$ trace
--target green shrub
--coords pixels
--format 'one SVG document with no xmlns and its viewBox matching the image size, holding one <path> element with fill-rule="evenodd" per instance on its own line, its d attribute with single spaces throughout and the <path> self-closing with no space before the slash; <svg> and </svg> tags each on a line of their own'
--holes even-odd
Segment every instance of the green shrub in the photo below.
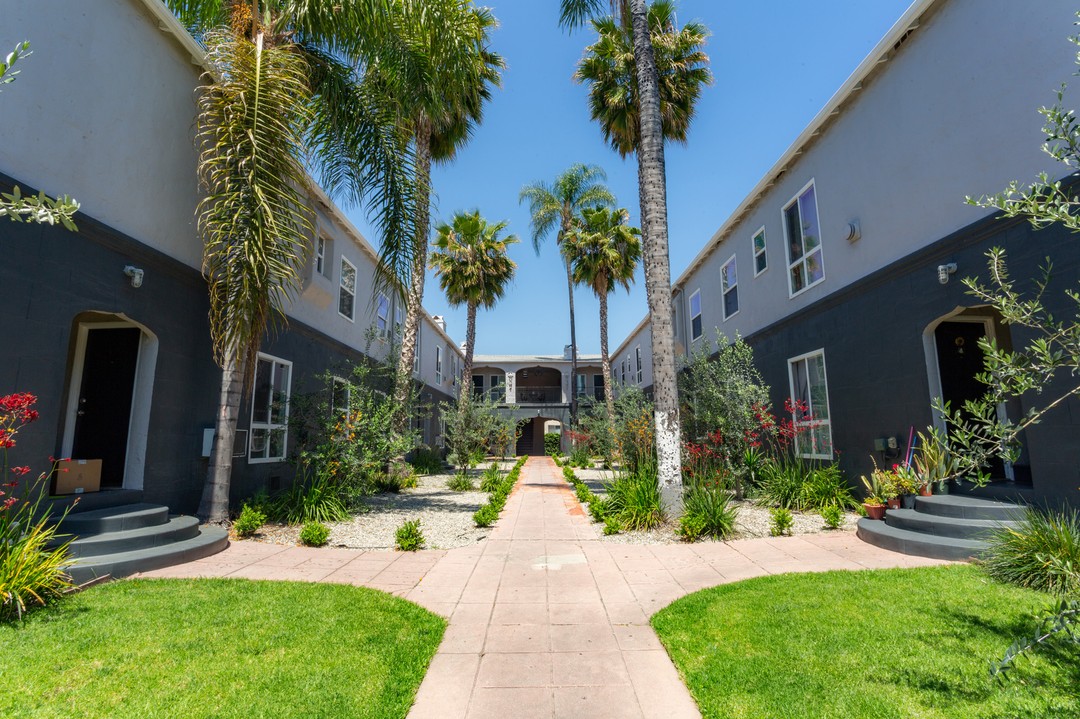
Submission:
<svg viewBox="0 0 1080 719">
<path fill-rule="evenodd" d="M 848 508 L 855 505 L 855 500 L 841 470 L 838 465 L 830 463 L 813 468 L 807 477 L 801 490 L 800 503 L 798 508 L 808 510 L 819 510 L 826 507 Z"/>
<path fill-rule="evenodd" d="M 500 510 L 494 505 L 489 503 L 482 506 L 478 511 L 474 513 L 473 518 L 476 526 L 482 528 L 489 527 L 497 521 Z"/>
<path fill-rule="evenodd" d="M 60 598 L 73 586 L 65 570 L 70 562 L 68 556 L 69 540 L 58 543 L 58 530 L 41 506 L 48 475 L 41 474 L 36 485 L 31 485 L 27 491 L 28 499 L 16 499 L 7 505 L 8 500 L 0 500 L 0 623 L 21 619 L 24 613 L 34 605 L 43 606 L 49 602 Z"/>
<path fill-rule="evenodd" d="M 1044 511 L 1029 508 L 1019 526 L 1012 528 L 1001 528 L 989 537 L 989 547 L 982 557 L 983 565 L 992 578 L 1023 587 L 1064 595 L 1080 593 L 1080 515 L 1076 510 Z"/>
<path fill-rule="evenodd" d="M 823 507 L 820 511 L 823 520 L 826 527 L 830 529 L 836 529 L 842 526 L 844 519 L 844 512 L 839 506 L 832 505 Z"/>
<path fill-rule="evenodd" d="M 402 551 L 416 551 L 425 547 L 425 540 L 420 527 L 420 520 L 411 520 L 403 523 L 396 531 L 395 536 L 397 548 Z"/>
<path fill-rule="evenodd" d="M 584 442 L 576 445 L 572 449 L 569 462 L 573 466 L 583 468 L 587 468 L 591 467 L 590 455 L 588 446 Z"/>
<path fill-rule="evenodd" d="M 759 498 L 765 504 L 787 509 L 797 508 L 801 502 L 803 486 L 809 474 L 809 470 L 798 458 L 782 457 L 764 462 L 761 466 L 758 475 L 760 484 Z"/>
<path fill-rule="evenodd" d="M 299 472 L 292 486 L 284 490 L 272 499 L 270 516 L 290 524 L 303 524 L 309 522 L 320 522 L 325 523 L 343 521 L 349 517 L 349 513 L 340 496 L 340 488 L 326 475 L 313 475 L 307 472 Z"/>
<path fill-rule="evenodd" d="M 562 468 L 562 472 L 564 477 L 568 482 L 572 484 L 576 484 L 577 479 L 572 467 L 568 465 L 564 465 Z"/>
<path fill-rule="evenodd" d="M 451 477 L 447 482 L 447 486 L 451 491 L 460 492 L 473 491 L 475 488 L 471 477 L 465 472 L 459 472 Z"/>
<path fill-rule="evenodd" d="M 705 520 L 702 516 L 687 513 L 680 517 L 679 526 L 676 533 L 683 539 L 688 542 L 696 542 L 705 532 Z"/>
<path fill-rule="evenodd" d="M 497 464 L 493 462 L 485 471 L 482 476 L 480 486 L 481 491 L 486 492 L 492 492 L 498 487 L 502 480 L 502 475 Z"/>
<path fill-rule="evenodd" d="M 557 456 L 561 451 L 561 433 L 557 432 L 550 432 L 545 434 L 544 439 L 545 453 L 550 456 Z"/>
<path fill-rule="evenodd" d="M 794 521 L 791 511 L 785 508 L 777 508 L 770 511 L 772 522 L 770 533 L 774 536 L 780 536 L 791 533 Z"/>
<path fill-rule="evenodd" d="M 242 508 L 240 515 L 233 524 L 233 529 L 237 537 L 242 538 L 250 537 L 258 531 L 265 523 L 267 518 L 264 512 L 252 507 L 245 503 Z"/>
<path fill-rule="evenodd" d="M 726 490 L 708 487 L 696 487 L 687 492 L 684 499 L 684 517 L 688 516 L 700 520 L 699 534 L 724 539 L 734 534 L 738 510 L 731 502 L 732 497 Z"/>
<path fill-rule="evenodd" d="M 623 529 L 621 521 L 616 516 L 609 516 L 604 519 L 603 535 L 608 536 L 614 535 L 620 533 Z"/>
<path fill-rule="evenodd" d="M 418 474 L 426 475 L 442 473 L 444 463 L 440 453 L 425 446 L 421 446 L 414 449 L 411 457 L 408 461 Z"/>
<path fill-rule="evenodd" d="M 588 504 L 588 508 L 590 515 L 594 522 L 605 522 L 609 515 L 609 501 L 594 495 L 592 499 Z"/>
<path fill-rule="evenodd" d="M 593 495 L 587 485 L 581 483 L 575 486 L 575 493 L 579 502 L 584 504 L 590 502 Z"/>
<path fill-rule="evenodd" d="M 632 530 L 648 530 L 661 524 L 665 517 L 655 467 L 643 465 L 635 472 L 626 472 L 607 487 L 609 507 L 619 518 L 625 528 Z"/>
<path fill-rule="evenodd" d="M 307 522 L 302 528 L 299 537 L 302 544 L 312 547 L 320 547 L 326 545 L 328 540 L 330 531 L 327 526 L 319 522 Z"/>
</svg>

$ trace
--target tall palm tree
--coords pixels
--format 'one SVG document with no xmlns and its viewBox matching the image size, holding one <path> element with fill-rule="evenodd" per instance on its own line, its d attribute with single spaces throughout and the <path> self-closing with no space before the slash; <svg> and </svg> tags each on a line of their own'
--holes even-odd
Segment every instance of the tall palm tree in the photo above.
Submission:
<svg viewBox="0 0 1080 719">
<path fill-rule="evenodd" d="M 199 90 L 197 130 L 200 178 L 206 193 L 197 210 L 198 227 L 204 241 L 203 271 L 209 285 L 211 334 L 216 359 L 223 370 L 213 455 L 198 515 L 214 523 L 227 519 L 233 442 L 244 380 L 252 376 L 261 339 L 274 318 L 281 318 L 288 303 L 301 289 L 301 271 L 310 247 L 314 215 L 307 202 L 308 179 L 301 162 L 306 155 L 303 130 L 310 122 L 312 109 L 303 58 L 287 43 L 268 42 L 265 33 L 255 30 L 253 39 L 227 31 L 207 33 L 207 64 L 217 81 Z"/>
<path fill-rule="evenodd" d="M 395 392 L 397 413 L 395 430 L 403 431 L 409 420 L 409 399 L 421 317 L 430 232 L 430 174 L 432 162 L 450 162 L 470 137 L 473 129 L 482 119 L 483 104 L 490 99 L 492 89 L 500 83 L 500 72 L 504 65 L 502 58 L 489 49 L 490 33 L 496 26 L 495 18 L 488 9 L 472 7 L 471 0 L 420 0 L 429 3 L 426 13 L 442 17 L 441 22 L 429 23 L 429 29 L 409 36 L 415 46 L 423 48 L 430 59 L 431 71 L 427 77 L 410 83 L 398 83 L 393 93 L 396 106 L 410 132 L 416 152 L 417 196 L 414 208 L 409 260 L 411 267 L 406 296 L 406 317 L 402 335 Z M 373 70 L 386 72 L 392 81 L 395 67 L 385 68 L 376 64 Z"/>
<path fill-rule="evenodd" d="M 544 239 L 557 228 L 556 243 L 560 248 L 584 209 L 599 206 L 612 206 L 616 199 L 604 184 L 607 178 L 603 169 L 597 166 L 576 163 L 562 173 L 550 184 L 541 180 L 525 186 L 520 193 L 519 202 L 528 202 L 531 218 L 533 247 L 538 255 Z M 577 372 L 577 352 L 574 301 L 574 283 L 569 259 L 566 263 L 569 307 L 571 350 L 571 420 L 575 421 L 577 404 L 574 388 Z"/>
<path fill-rule="evenodd" d="M 641 254 L 640 229 L 628 225 L 629 212 L 625 208 L 615 209 L 598 207 L 583 211 L 582 223 L 573 229 L 562 247 L 563 254 L 571 264 L 574 282 L 590 286 L 599 299 L 602 373 L 605 379 L 605 401 L 611 435 L 614 438 L 614 392 L 608 346 L 608 295 L 620 285 L 628 291 Z"/>
<path fill-rule="evenodd" d="M 577 27 L 589 19 L 603 16 L 606 6 L 623 26 L 631 29 L 638 113 L 638 137 L 634 147 L 638 160 L 645 280 L 652 329 L 655 423 L 659 481 L 666 500 L 678 512 L 681 505 L 681 435 L 677 390 L 670 276 L 666 190 L 665 140 L 657 53 L 654 47 L 646 0 L 560 0 L 561 11 L 560 24 L 566 27 Z"/>
<path fill-rule="evenodd" d="M 519 241 L 515 235 L 499 236 L 509 223 L 503 221 L 489 225 L 477 211 L 470 213 L 457 213 L 449 224 L 439 224 L 430 265 L 440 279 L 440 286 L 451 306 L 467 305 L 467 330 L 465 358 L 458 402 L 463 406 L 469 400 L 476 331 L 476 316 L 479 306 L 490 310 L 503 295 L 508 284 L 514 276 L 516 265 L 507 255 L 509 246 Z"/>
</svg>

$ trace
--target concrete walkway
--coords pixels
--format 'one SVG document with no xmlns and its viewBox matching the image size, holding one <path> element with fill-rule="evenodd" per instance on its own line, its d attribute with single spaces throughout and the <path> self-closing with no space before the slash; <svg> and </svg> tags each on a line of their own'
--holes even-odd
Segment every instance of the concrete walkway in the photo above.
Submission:
<svg viewBox="0 0 1080 719">
<path fill-rule="evenodd" d="M 648 622 L 648 617 L 682 595 L 704 588 L 772 573 L 922 566 L 939 562 L 892 553 L 863 543 L 850 533 L 672 546 L 644 546 L 603 543 L 550 458 L 533 458 L 525 465 L 519 483 L 490 538 L 475 546 L 455 550 L 407 553 L 286 547 L 250 542 L 233 543 L 226 551 L 207 559 L 141 575 L 161 577 L 233 577 L 351 583 L 388 591 L 416 602 L 450 619 L 446 635 L 422 684 L 410 717 L 414 719 L 501 718 L 700 717 L 698 710 Z"/>
</svg>

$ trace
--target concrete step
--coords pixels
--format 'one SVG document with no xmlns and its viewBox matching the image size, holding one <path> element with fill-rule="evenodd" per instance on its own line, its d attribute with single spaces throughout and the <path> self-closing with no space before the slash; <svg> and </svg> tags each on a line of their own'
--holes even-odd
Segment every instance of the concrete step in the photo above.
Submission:
<svg viewBox="0 0 1080 719">
<path fill-rule="evenodd" d="M 140 572 L 152 570 L 196 560 L 215 554 L 228 546 L 228 535 L 224 528 L 207 526 L 201 528 L 199 534 L 191 538 L 162 545 L 111 554 L 77 558 L 68 570 L 77 585 L 106 576 L 116 579 Z"/>
<path fill-rule="evenodd" d="M 58 516 L 70 508 L 72 513 L 78 513 L 119 506 L 141 503 L 143 499 L 143 490 L 135 490 L 107 488 L 97 492 L 77 494 L 52 496 L 48 498 L 47 503 L 53 516 Z"/>
<path fill-rule="evenodd" d="M 1022 520 L 1026 511 L 1024 507 L 1016 504 L 953 494 L 945 494 L 926 497 L 917 497 L 915 511 L 930 515 L 968 519 L 1008 521 Z"/>
<path fill-rule="evenodd" d="M 93 557 L 119 553 L 161 546 L 194 538 L 199 535 L 199 520 L 191 516 L 173 516 L 165 524 L 140 527 L 133 529 L 99 534 L 81 535 L 69 545 L 69 552 L 74 557 Z"/>
<path fill-rule="evenodd" d="M 861 518 L 857 525 L 857 536 L 868 543 L 882 548 L 910 555 L 957 561 L 963 561 L 976 557 L 988 547 L 985 542 L 977 540 L 937 536 L 891 526 L 884 521 Z"/>
<path fill-rule="evenodd" d="M 137 503 L 88 511 L 82 511 L 69 514 L 60 522 L 59 531 L 63 533 L 78 536 L 116 532 L 161 525 L 169 522 L 169 510 L 166 506 L 143 503 Z"/>
<path fill-rule="evenodd" d="M 1008 520 L 970 519 L 929 514 L 909 509 L 887 510 L 885 523 L 893 527 L 936 536 L 966 539 L 982 539 L 996 530 L 1007 527 L 1016 528 L 1019 522 Z"/>
<path fill-rule="evenodd" d="M 951 493 L 958 495 L 1027 505 L 1035 505 L 1038 501 L 1032 485 L 1004 480 L 994 481 L 980 488 L 968 481 L 962 481 L 949 487 Z"/>
</svg>

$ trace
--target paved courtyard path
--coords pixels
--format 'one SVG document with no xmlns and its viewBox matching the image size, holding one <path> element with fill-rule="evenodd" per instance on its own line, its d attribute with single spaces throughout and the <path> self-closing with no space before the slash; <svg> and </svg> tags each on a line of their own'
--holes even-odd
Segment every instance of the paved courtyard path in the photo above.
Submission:
<svg viewBox="0 0 1080 719">
<path fill-rule="evenodd" d="M 447 632 L 424 680 L 410 715 L 412 719 L 546 718 L 677 718 L 701 716 L 647 619 L 678 597 L 700 589 L 765 574 L 846 569 L 922 566 L 939 562 L 892 553 L 865 544 L 849 533 L 671 546 L 626 545 L 602 542 L 552 460 L 546 457 L 529 459 L 495 529 L 485 542 L 461 549 L 408 553 L 288 547 L 252 542 L 237 542 L 215 556 L 142 576 L 193 577 L 215 576 L 350 583 L 388 591 L 416 602 L 450 619 Z"/>
</svg>

